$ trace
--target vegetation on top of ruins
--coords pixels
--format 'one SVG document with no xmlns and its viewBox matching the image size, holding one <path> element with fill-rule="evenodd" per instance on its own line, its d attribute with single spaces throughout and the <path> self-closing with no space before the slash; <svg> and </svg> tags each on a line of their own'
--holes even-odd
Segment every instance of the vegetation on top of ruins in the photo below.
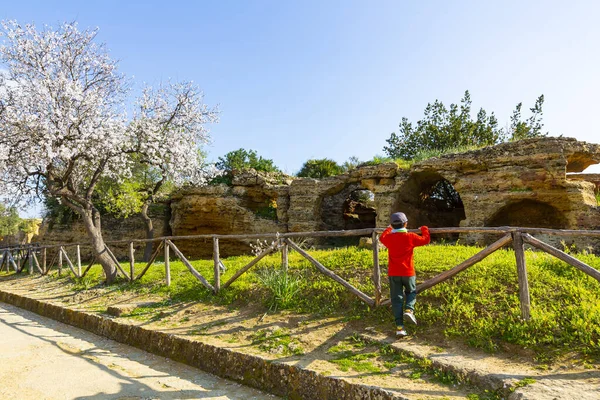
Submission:
<svg viewBox="0 0 600 400">
<path fill-rule="evenodd" d="M 600 293 L 596 280 L 545 253 L 526 251 L 530 291 L 532 299 L 531 320 L 523 321 L 521 315 L 514 251 L 505 249 L 497 252 L 448 281 L 433 287 L 420 294 L 417 309 L 418 326 L 412 328 L 416 336 L 441 345 L 449 337 L 489 352 L 507 351 L 527 354 L 541 364 L 546 364 L 569 353 L 578 352 L 584 362 L 600 358 Z M 295 252 L 289 252 L 289 272 L 272 272 L 280 269 L 281 256 L 277 254 L 265 257 L 259 264 L 215 296 L 195 279 L 180 261 L 171 261 L 172 286 L 164 286 L 164 268 L 154 267 L 139 281 L 94 289 L 112 292 L 115 288 L 140 294 L 149 293 L 164 300 L 156 304 L 135 309 L 136 318 L 155 319 L 168 314 L 167 308 L 197 301 L 240 308 L 264 304 L 257 312 L 286 309 L 298 313 L 310 313 L 322 316 L 342 316 L 353 319 L 362 319 L 366 324 L 375 325 L 384 331 L 392 331 L 392 317 L 388 308 L 382 307 L 373 311 L 339 284 L 320 273 L 305 259 Z M 372 293 L 372 251 L 352 247 L 332 250 L 311 250 L 309 254 L 364 293 Z M 415 257 L 419 260 L 417 280 L 423 282 L 482 250 L 472 246 L 436 244 L 415 249 Z M 223 283 L 250 261 L 250 255 L 222 259 L 227 268 L 221 279 Z M 87 290 L 101 281 L 100 271 L 93 267 L 89 275 L 76 286 L 76 290 Z M 213 276 L 213 259 L 192 261 L 193 266 L 205 277 Z M 600 268 L 600 257 L 583 252 L 576 256 L 593 268 Z M 380 252 L 382 266 L 387 264 L 387 250 Z M 387 280 L 382 278 L 383 294 L 388 293 Z M 138 263 L 135 268 L 140 271 L 145 265 Z"/>
<path fill-rule="evenodd" d="M 377 165 L 386 162 L 394 162 L 391 158 L 376 156 L 370 161 L 362 162 L 355 156 L 351 156 L 344 163 L 340 164 L 333 160 L 328 158 L 318 159 L 310 159 L 305 162 L 296 176 L 301 177 L 306 177 L 316 179 L 320 179 L 338 175 L 348 172 L 360 167 L 368 165 Z"/>
<path fill-rule="evenodd" d="M 489 113 L 482 108 L 478 111 L 476 119 L 471 118 L 472 102 L 469 92 L 466 91 L 459 104 L 452 103 L 448 109 L 440 100 L 435 100 L 433 104 L 429 103 L 424 110 L 424 117 L 414 124 L 404 117 L 399 125 L 399 132 L 391 134 L 390 138 L 386 140 L 389 145 L 382 150 L 391 157 L 412 160 L 421 152 L 434 151 L 442 154 L 460 147 L 483 147 L 493 145 L 510 140 L 517 140 L 534 137 L 545 136 L 542 119 L 543 111 L 544 95 L 539 96 L 531 110 L 531 115 L 527 120 L 522 120 L 522 103 L 518 103 L 510 119 L 510 125 L 507 129 L 499 127 L 497 118 L 493 112 Z"/>
<path fill-rule="evenodd" d="M 331 159 L 325 158 L 323 159 L 310 159 L 305 162 L 297 174 L 298 177 L 303 177 L 319 179 L 339 175 L 347 171 L 335 161 Z"/>
<path fill-rule="evenodd" d="M 241 171 L 253 169 L 258 172 L 263 172 L 271 174 L 281 174 L 281 172 L 272 159 L 263 158 L 254 150 L 241 148 L 236 150 L 231 151 L 222 157 L 219 157 L 217 162 L 215 163 L 215 167 L 220 173 L 219 175 L 212 178 L 210 182 L 212 184 L 217 184 L 224 183 L 231 186 L 234 171 Z"/>
<path fill-rule="evenodd" d="M 229 152 L 223 157 L 219 157 L 215 167 L 220 170 L 225 171 L 242 170 L 253 169 L 257 171 L 268 172 L 281 172 L 272 159 L 267 159 L 259 156 L 255 150 L 246 150 L 242 148 Z"/>
</svg>

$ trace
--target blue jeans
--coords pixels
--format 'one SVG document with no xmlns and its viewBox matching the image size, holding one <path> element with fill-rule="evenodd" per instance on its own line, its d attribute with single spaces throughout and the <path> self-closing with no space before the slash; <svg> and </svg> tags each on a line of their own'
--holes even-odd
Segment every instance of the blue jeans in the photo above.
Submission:
<svg viewBox="0 0 600 400">
<path fill-rule="evenodd" d="M 416 302 L 416 276 L 405 277 L 403 276 L 389 276 L 390 295 L 391 303 L 396 325 L 404 327 L 403 314 L 404 310 L 407 309 L 414 311 L 414 307 Z"/>
</svg>

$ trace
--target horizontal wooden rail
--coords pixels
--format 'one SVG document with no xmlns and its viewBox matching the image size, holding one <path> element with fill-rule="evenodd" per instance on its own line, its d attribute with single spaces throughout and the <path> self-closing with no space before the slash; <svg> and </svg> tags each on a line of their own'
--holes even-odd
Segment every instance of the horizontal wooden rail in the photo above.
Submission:
<svg viewBox="0 0 600 400">
<path fill-rule="evenodd" d="M 244 240 L 267 239 L 309 237 L 339 237 L 362 236 L 370 236 L 374 232 L 379 233 L 383 232 L 385 228 L 364 228 L 366 229 L 330 231 L 306 231 L 302 232 L 247 234 L 234 234 L 230 235 L 214 234 L 210 234 L 179 236 L 167 236 L 148 239 L 136 239 L 109 241 L 104 242 L 107 244 L 122 244 L 137 243 L 158 242 L 166 240 L 179 240 L 212 239 L 216 238 L 224 240 Z M 600 237 L 600 230 L 565 230 L 559 229 L 537 228 L 503 226 L 501 227 L 455 227 L 429 228 L 431 234 L 470 233 L 505 234 L 515 232 L 561 236 L 575 236 Z M 0 250 L 20 250 L 32 247 L 36 250 L 74 246 L 83 246 L 88 247 L 92 245 L 88 242 L 79 242 L 75 243 L 66 243 L 49 245 L 37 244 L 30 244 L 19 246 L 0 247 Z M 421 232 L 417 229 L 410 229 L 409 232 Z"/>
</svg>

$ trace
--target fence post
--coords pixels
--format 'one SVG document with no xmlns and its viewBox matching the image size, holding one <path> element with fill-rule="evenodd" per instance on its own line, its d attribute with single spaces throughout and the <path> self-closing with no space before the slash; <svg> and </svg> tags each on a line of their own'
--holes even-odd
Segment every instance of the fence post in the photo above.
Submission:
<svg viewBox="0 0 600 400">
<path fill-rule="evenodd" d="M 30 246 L 28 250 L 28 254 L 29 270 L 28 268 L 29 275 L 32 275 L 33 273 L 33 250 L 31 246 Z"/>
<path fill-rule="evenodd" d="M 165 267 L 166 285 L 169 286 L 171 285 L 170 263 L 170 258 L 169 251 L 170 247 L 165 241 L 164 246 L 164 259 Z"/>
<path fill-rule="evenodd" d="M 213 250 L 214 272 L 214 290 L 215 294 L 219 292 L 220 288 L 220 268 L 219 263 L 220 259 L 219 250 L 219 241 L 217 237 L 213 237 Z"/>
<path fill-rule="evenodd" d="M 286 242 L 282 240 L 281 245 L 282 267 L 286 274 L 287 274 L 289 265 L 288 246 L 287 242 Z"/>
<path fill-rule="evenodd" d="M 12 251 L 9 251 L 8 254 L 13 266 L 13 268 L 15 271 L 15 273 L 18 272 L 18 266 L 12 254 Z M 8 273 L 8 268 L 7 271 Z"/>
<path fill-rule="evenodd" d="M 135 261 L 134 256 L 134 243 L 132 242 L 130 242 L 129 249 L 130 269 L 130 281 L 133 282 L 135 277 L 134 274 L 135 270 L 134 272 L 135 264 L 134 266 Z"/>
<path fill-rule="evenodd" d="M 375 306 L 379 306 L 381 303 L 381 299 L 382 295 L 381 290 L 381 277 L 379 261 L 379 243 L 377 231 L 373 231 L 372 234 L 373 261 L 373 280 L 375 292 Z"/>
<path fill-rule="evenodd" d="M 59 260 L 58 269 L 58 276 L 61 276 L 63 263 L 62 249 L 60 246 L 58 249 Z"/>
<path fill-rule="evenodd" d="M 82 275 L 81 260 L 80 245 L 77 245 L 76 249 L 76 253 L 78 272 L 78 276 L 81 277 Z"/>
<path fill-rule="evenodd" d="M 42 251 L 42 264 L 43 268 L 42 269 L 46 275 L 47 271 L 47 248 L 44 247 Z"/>
<path fill-rule="evenodd" d="M 522 234 L 521 232 L 517 231 L 513 233 L 513 246 L 515 253 L 518 277 L 519 290 L 519 294 L 522 318 L 525 320 L 530 320 L 530 298 L 528 281 Z"/>
</svg>

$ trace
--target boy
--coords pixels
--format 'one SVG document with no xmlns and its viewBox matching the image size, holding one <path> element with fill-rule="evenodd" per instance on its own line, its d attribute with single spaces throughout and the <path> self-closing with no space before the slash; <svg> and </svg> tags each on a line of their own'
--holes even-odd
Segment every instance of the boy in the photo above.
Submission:
<svg viewBox="0 0 600 400">
<path fill-rule="evenodd" d="M 407 224 L 408 220 L 405 214 L 401 212 L 391 214 L 391 225 L 380 235 L 380 240 L 388 249 L 388 272 L 391 303 L 396 325 L 396 337 L 403 337 L 408 336 L 404 326 L 404 317 L 412 323 L 417 324 L 414 314 L 414 306 L 416 302 L 416 277 L 413 259 L 413 251 L 414 247 L 426 245 L 431 241 L 428 226 L 420 226 L 421 236 L 407 231 Z"/>
</svg>

